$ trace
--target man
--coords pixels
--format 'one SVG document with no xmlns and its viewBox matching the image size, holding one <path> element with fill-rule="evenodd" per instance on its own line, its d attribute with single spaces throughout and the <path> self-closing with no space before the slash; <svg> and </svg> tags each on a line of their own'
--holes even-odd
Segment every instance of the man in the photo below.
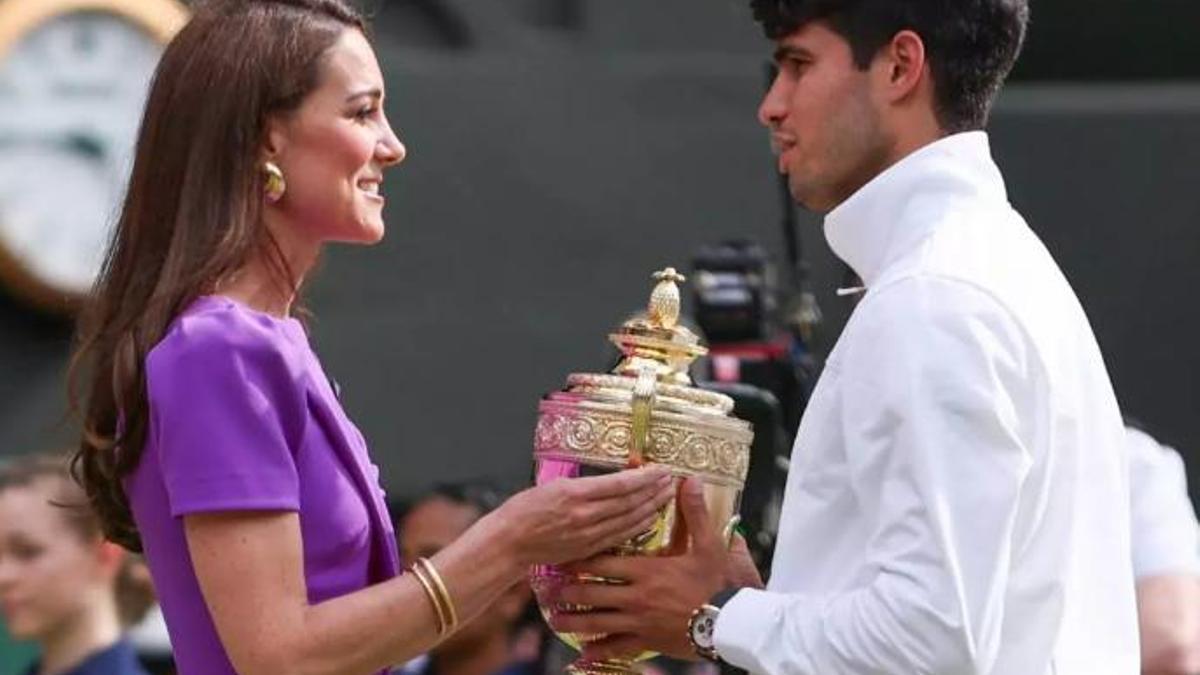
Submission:
<svg viewBox="0 0 1200 675">
<path fill-rule="evenodd" d="M 1137 428 L 1129 427 L 1126 432 L 1131 482 L 1132 544 L 1133 571 L 1135 576 L 1143 675 L 1189 675 L 1200 672 L 1200 527 L 1188 495 L 1184 465 L 1178 453 Z"/>
<path fill-rule="evenodd" d="M 706 656 L 757 673 L 800 675 L 876 674 L 1131 675 L 1138 670 L 1138 642 L 1129 542 L 1129 496 L 1120 416 L 1101 354 L 1079 303 L 1046 249 L 1010 205 L 984 131 L 989 109 L 1022 44 L 1028 12 L 1025 0 L 754 0 L 755 15 L 775 43 L 779 73 L 759 110 L 760 121 L 769 127 L 794 198 L 804 206 L 827 213 L 824 229 L 831 248 L 858 273 L 867 289 L 832 351 L 796 438 L 770 585 L 762 591 L 721 571 L 729 564 L 712 538 L 694 538 L 689 553 L 668 559 L 598 559 L 575 569 L 629 581 L 627 586 L 574 585 L 564 590 L 562 601 L 597 607 L 596 613 L 557 615 L 558 629 L 610 635 L 587 650 L 592 658 L 631 653 L 644 646 L 680 657 Z M 692 507 L 689 530 L 700 533 L 703 517 Z M 698 499 L 692 484 L 684 500 Z"/>
</svg>

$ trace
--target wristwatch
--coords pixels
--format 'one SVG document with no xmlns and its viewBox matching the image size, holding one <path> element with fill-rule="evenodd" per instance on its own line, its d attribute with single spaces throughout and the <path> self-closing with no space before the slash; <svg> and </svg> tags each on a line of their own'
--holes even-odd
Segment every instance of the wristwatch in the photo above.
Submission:
<svg viewBox="0 0 1200 675">
<path fill-rule="evenodd" d="M 722 663 L 716 650 L 714 637 L 716 624 L 721 608 L 742 588 L 729 588 L 721 591 L 714 595 L 709 601 L 693 611 L 688 624 L 688 636 L 690 644 L 699 656 L 710 661 Z"/>
</svg>

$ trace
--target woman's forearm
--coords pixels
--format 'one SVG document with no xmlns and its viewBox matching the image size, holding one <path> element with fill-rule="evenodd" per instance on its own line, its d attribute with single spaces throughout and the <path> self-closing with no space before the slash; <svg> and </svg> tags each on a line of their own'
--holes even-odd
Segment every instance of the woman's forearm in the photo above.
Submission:
<svg viewBox="0 0 1200 675">
<path fill-rule="evenodd" d="M 241 675 L 365 675 L 408 660 L 428 650 L 444 636 L 438 636 L 439 620 L 424 588 L 412 573 L 315 605 L 308 604 L 298 516 L 294 513 L 230 513 L 187 516 L 185 526 L 190 553 L 206 603 L 230 661 Z M 513 541 L 505 521 L 485 518 L 432 560 L 444 580 L 461 621 L 469 620 L 521 577 L 525 563 L 515 556 L 520 544 Z"/>
<path fill-rule="evenodd" d="M 295 637 L 297 666 L 284 672 L 318 675 L 374 672 L 384 667 L 405 662 L 429 650 L 445 636 L 437 636 L 439 620 L 427 592 L 411 572 L 400 577 L 308 608 L 301 632 Z M 482 523 L 432 558 L 432 563 L 444 581 L 455 607 L 460 626 L 475 617 L 502 593 L 523 577 L 527 565 L 518 560 L 499 523 Z"/>
<path fill-rule="evenodd" d="M 439 619 L 427 591 L 412 573 L 315 605 L 308 605 L 299 515 L 292 512 L 232 512 L 184 516 L 189 553 L 206 603 L 228 657 L 241 675 L 347 675 L 372 673 L 425 652 L 445 636 L 438 636 Z M 657 511 L 673 497 L 672 477 L 658 469 L 641 469 L 609 475 L 561 481 L 522 492 L 482 519 L 431 560 L 445 584 L 461 623 L 469 621 L 524 575 L 530 564 L 584 559 L 645 531 L 654 524 Z"/>
</svg>

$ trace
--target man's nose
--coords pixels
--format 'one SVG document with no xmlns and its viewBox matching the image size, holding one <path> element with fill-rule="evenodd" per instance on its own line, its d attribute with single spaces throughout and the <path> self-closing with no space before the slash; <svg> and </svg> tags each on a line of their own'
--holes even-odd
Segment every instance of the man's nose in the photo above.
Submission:
<svg viewBox="0 0 1200 675">
<path fill-rule="evenodd" d="M 786 85 L 783 81 L 782 75 L 778 74 L 775 78 L 760 104 L 758 111 L 758 119 L 761 124 L 772 129 L 786 116 L 787 106 Z"/>
</svg>

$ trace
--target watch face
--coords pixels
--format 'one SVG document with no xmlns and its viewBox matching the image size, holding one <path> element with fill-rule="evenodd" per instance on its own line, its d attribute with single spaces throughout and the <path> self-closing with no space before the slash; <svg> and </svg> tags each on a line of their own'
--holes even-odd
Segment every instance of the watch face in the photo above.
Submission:
<svg viewBox="0 0 1200 675">
<path fill-rule="evenodd" d="M 86 293 L 95 279 L 123 195 L 148 86 L 163 47 L 148 34 L 122 17 L 102 12 L 73 12 L 51 19 L 25 35 L 0 62 L 0 244 L 38 281 L 56 290 L 76 294 Z"/>
<path fill-rule="evenodd" d="M 714 635 L 716 616 L 716 610 L 705 606 L 699 613 L 692 624 L 691 635 L 692 639 L 697 647 L 703 650 L 711 650 L 714 646 Z"/>
</svg>

